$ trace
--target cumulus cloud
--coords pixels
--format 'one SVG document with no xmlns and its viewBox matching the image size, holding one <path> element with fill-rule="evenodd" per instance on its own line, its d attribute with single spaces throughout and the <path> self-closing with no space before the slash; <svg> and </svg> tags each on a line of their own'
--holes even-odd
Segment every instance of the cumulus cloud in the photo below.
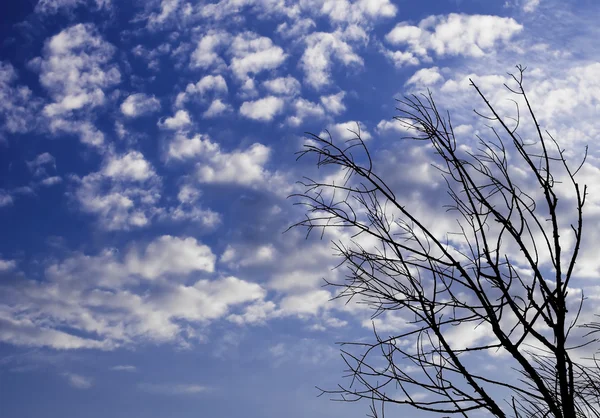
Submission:
<svg viewBox="0 0 600 418">
<path fill-rule="evenodd" d="M 280 308 L 283 314 L 288 315 L 297 315 L 301 316 L 306 315 L 316 315 L 323 309 L 327 307 L 332 295 L 329 291 L 323 290 L 315 290 L 298 294 L 294 294 L 286 296 L 280 301 Z"/>
<path fill-rule="evenodd" d="M 329 125 L 327 128 L 329 132 L 335 140 L 348 140 L 356 138 L 356 133 L 360 133 L 362 140 L 368 140 L 372 138 L 371 134 L 370 134 L 363 123 L 360 122 L 350 121 L 347 122 L 340 123 Z M 321 137 L 327 136 L 327 132 L 321 132 L 320 135 Z"/>
<path fill-rule="evenodd" d="M 424 86 L 426 87 L 431 86 L 444 80 L 444 78 L 440 72 L 439 67 L 433 67 L 429 68 L 425 68 L 421 69 L 416 72 L 406 81 L 405 85 L 411 85 Z"/>
<path fill-rule="evenodd" d="M 82 143 L 92 146 L 100 148 L 105 144 L 105 135 L 99 130 L 98 130 L 94 124 L 88 121 L 69 120 L 67 119 L 57 118 L 59 119 L 52 119 L 49 125 L 50 132 L 54 134 L 70 134 L 77 135 Z"/>
<path fill-rule="evenodd" d="M 210 247 L 198 243 L 197 239 L 191 238 L 182 239 L 175 237 L 167 236 L 163 236 L 148 245 L 142 255 L 136 249 L 129 252 L 126 258 L 125 263 L 129 272 L 151 280 L 168 274 L 185 275 L 195 271 L 214 272 L 215 257 Z"/>
<path fill-rule="evenodd" d="M 144 181 L 155 176 L 155 172 L 150 164 L 139 151 L 131 151 L 123 155 L 112 155 L 108 158 L 103 167 L 102 172 L 105 176 L 118 180 L 131 181 Z"/>
<path fill-rule="evenodd" d="M 293 102 L 292 107 L 295 111 L 293 115 L 287 118 L 288 123 L 293 126 L 299 126 L 306 118 L 319 119 L 325 117 L 325 111 L 321 105 L 317 103 L 314 103 L 302 98 L 298 98 Z"/>
<path fill-rule="evenodd" d="M 139 344 L 145 341 L 182 343 L 195 338 L 191 328 L 230 315 L 233 308 L 262 300 L 267 294 L 260 285 L 229 276 L 208 279 L 213 273 L 215 257 L 209 247 L 190 237 L 161 236 L 146 245 L 134 244 L 122 257 L 118 252 L 108 249 L 96 255 L 73 254 L 59 262 L 54 260 L 46 269 L 44 281 L 23 280 L 15 287 L 0 286 L 0 340 L 22 346 L 45 346 L 61 349 L 89 348 L 112 349 L 124 345 Z"/>
<path fill-rule="evenodd" d="M 51 38 L 45 44 L 43 58 L 37 58 L 32 61 L 32 66 L 40 70 L 40 82 L 48 91 L 55 102 L 45 106 L 44 113 L 51 118 L 69 115 L 72 111 L 100 106 L 105 103 L 105 90 L 120 82 L 120 73 L 116 65 L 110 63 L 116 49 L 109 43 L 104 41 L 93 24 L 77 24 L 66 29 Z"/>
<path fill-rule="evenodd" d="M 295 20 L 291 22 L 286 22 L 282 23 L 277 26 L 276 32 L 285 38 L 292 39 L 300 39 L 307 35 L 310 31 L 316 27 L 316 23 L 312 19 L 308 18 L 301 18 Z"/>
<path fill-rule="evenodd" d="M 173 117 L 169 117 L 157 123 L 160 128 L 171 130 L 178 130 L 188 126 L 191 124 L 191 119 L 189 113 L 185 110 L 178 110 Z"/>
<path fill-rule="evenodd" d="M 320 15 L 327 16 L 333 24 L 338 24 L 343 23 L 352 24 L 363 23 L 370 20 L 376 20 L 382 18 L 390 18 L 395 16 L 397 12 L 397 7 L 389 0 L 359 0 L 355 1 L 343 0 L 313 0 L 300 2 L 301 4 L 311 11 L 315 11 Z"/>
<path fill-rule="evenodd" d="M 229 51 L 232 56 L 230 64 L 231 72 L 241 81 L 245 81 L 266 70 L 272 70 L 278 68 L 286 60 L 287 56 L 281 47 L 274 45 L 270 38 L 251 32 L 245 32 L 236 36 L 232 42 Z"/>
<path fill-rule="evenodd" d="M 101 170 L 87 175 L 81 178 L 73 177 L 76 185 L 72 196 L 79 206 L 80 210 L 97 216 L 100 226 L 105 229 L 112 230 L 127 229 L 145 226 L 150 222 L 150 218 L 156 214 L 157 210 L 156 205 L 160 198 L 160 179 L 149 162 L 138 151 L 131 151 L 122 155 L 110 154 L 106 157 Z"/>
<path fill-rule="evenodd" d="M 247 118 L 262 121 L 270 121 L 277 115 L 282 112 L 285 103 L 282 98 L 274 96 L 269 96 L 253 101 L 247 101 L 242 104 L 240 108 L 240 114 Z"/>
<path fill-rule="evenodd" d="M 222 150 L 219 144 L 215 142 L 207 135 L 199 134 L 189 138 L 182 134 L 178 134 L 169 144 L 167 156 L 179 160 L 194 159 L 199 161 L 196 165 L 195 178 L 201 183 L 227 183 L 251 186 L 261 184 L 271 175 L 264 167 L 270 156 L 270 148 L 259 143 L 255 143 L 245 150 L 236 150 L 229 152 Z"/>
<path fill-rule="evenodd" d="M 270 148 L 259 143 L 255 143 L 246 150 L 238 150 L 231 152 L 216 152 L 206 158 L 207 164 L 198 164 L 196 168 L 196 175 L 199 182 L 204 183 L 229 183 L 250 186 L 256 186 L 264 181 L 268 174 L 264 167 L 270 156 Z"/>
<path fill-rule="evenodd" d="M 511 18 L 487 15 L 469 15 L 452 13 L 446 16 L 431 16 L 420 21 L 418 25 L 414 26 L 404 22 L 397 24 L 395 28 L 386 35 L 386 40 L 393 45 L 406 47 L 403 51 L 392 52 L 388 50 L 388 55 L 400 64 L 416 64 L 421 60 L 428 61 L 430 50 L 438 56 L 456 56 L 481 57 L 493 49 L 496 44 L 505 44 L 521 31 L 524 27 Z"/>
<path fill-rule="evenodd" d="M 207 75 L 202 78 L 195 84 L 187 84 L 186 92 L 190 94 L 196 94 L 204 95 L 210 92 L 223 93 L 227 93 L 228 89 L 227 84 L 223 76 L 219 75 Z"/>
<path fill-rule="evenodd" d="M 219 260 L 221 263 L 225 263 L 231 268 L 235 268 L 252 266 L 263 265 L 273 261 L 276 256 L 277 251 L 272 244 L 266 244 L 268 245 L 255 246 L 240 248 L 236 248 L 230 245 L 228 245 Z"/>
<path fill-rule="evenodd" d="M 219 116 L 229 112 L 234 111 L 230 104 L 225 103 L 219 99 L 213 100 L 208 108 L 202 115 L 203 118 L 211 118 Z"/>
<path fill-rule="evenodd" d="M 208 135 L 198 134 L 190 138 L 188 138 L 184 133 L 178 133 L 170 143 L 168 149 L 168 157 L 179 159 L 184 159 L 193 158 L 199 155 L 213 154 L 220 152 L 220 148 L 218 144 L 212 141 Z"/>
<path fill-rule="evenodd" d="M 301 87 L 300 82 L 293 77 L 289 76 L 281 77 L 264 81 L 263 85 L 270 93 L 274 94 L 290 96 L 294 96 L 299 94 Z"/>
<path fill-rule="evenodd" d="M 409 136 L 410 132 L 402 121 L 395 119 L 391 119 L 389 120 L 382 120 L 376 125 L 376 130 L 380 135 L 393 133 L 397 134 L 401 134 L 405 136 Z M 410 120 L 405 122 L 410 123 Z"/>
<path fill-rule="evenodd" d="M 128 96 L 123 102 L 120 107 L 121 111 L 125 116 L 134 118 L 135 117 L 141 116 L 158 111 L 161 107 L 160 102 L 156 97 L 147 95 L 143 93 L 136 93 Z"/>
<path fill-rule="evenodd" d="M 199 68 L 206 69 L 212 67 L 221 68 L 225 66 L 225 62 L 218 52 L 221 48 L 229 42 L 230 36 L 227 32 L 213 30 L 204 35 L 197 43 L 195 49 L 190 58 L 190 64 L 192 68 Z"/>
<path fill-rule="evenodd" d="M 330 73 L 332 62 L 335 60 L 347 66 L 352 65 L 363 66 L 363 61 L 361 57 L 355 53 L 352 47 L 346 40 L 346 36 L 340 30 L 332 33 L 316 32 L 309 35 L 305 38 L 306 48 L 300 60 L 300 65 L 305 74 L 305 81 L 312 87 L 318 90 L 330 83 Z"/>
<path fill-rule="evenodd" d="M 343 102 L 346 93 L 342 91 L 338 93 L 330 95 L 322 96 L 320 97 L 320 101 L 326 110 L 330 113 L 334 115 L 338 115 L 346 110 L 346 107 Z"/>
<path fill-rule="evenodd" d="M 90 120 L 94 115 L 83 112 L 105 105 L 106 99 L 106 92 L 120 82 L 120 72 L 117 66 L 111 62 L 115 51 L 115 47 L 102 38 L 93 24 L 78 24 L 68 28 L 53 36 L 45 43 L 43 56 L 30 61 L 30 66 L 40 73 L 40 84 L 47 90 L 53 102 L 45 105 L 42 112 L 49 120 L 49 131 L 55 134 L 62 133 L 77 134 L 82 142 L 100 148 L 104 143 L 104 137 Z"/>
</svg>

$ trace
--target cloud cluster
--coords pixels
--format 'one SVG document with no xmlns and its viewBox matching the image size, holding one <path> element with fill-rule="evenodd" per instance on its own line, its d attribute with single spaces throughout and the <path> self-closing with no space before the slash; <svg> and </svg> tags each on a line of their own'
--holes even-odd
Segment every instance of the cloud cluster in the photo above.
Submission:
<svg viewBox="0 0 600 418">
<path fill-rule="evenodd" d="M 40 72 L 40 82 L 54 101 L 44 106 L 43 113 L 49 120 L 50 130 L 55 133 L 67 133 L 79 135 L 81 141 L 87 144 L 99 147 L 104 144 L 104 135 L 92 124 L 93 116 L 84 112 L 103 106 L 107 99 L 105 92 L 116 85 L 121 81 L 121 75 L 117 66 L 111 62 L 115 50 L 114 46 L 104 40 L 93 24 L 76 24 L 51 37 L 45 44 L 43 57 L 39 57 L 31 61 L 30 66 Z"/>
<path fill-rule="evenodd" d="M 122 103 L 120 107 L 121 111 L 125 116 L 133 118 L 159 111 L 161 108 L 160 101 L 156 97 L 147 95 L 143 93 L 136 93 L 128 96 Z"/>
<path fill-rule="evenodd" d="M 91 173 L 85 176 L 72 178 L 75 182 L 75 189 L 73 196 L 81 211 L 93 214 L 97 217 L 101 227 L 108 230 L 115 230 L 146 226 L 156 211 L 157 204 L 161 198 L 160 191 L 160 179 L 149 162 L 138 151 L 132 151 L 122 155 L 111 154 L 107 156 L 100 171 Z"/>
<path fill-rule="evenodd" d="M 428 62 L 432 61 L 431 51 L 438 57 L 451 56 L 482 57 L 487 53 L 494 51 L 495 44 L 507 44 L 512 38 L 523 30 L 523 26 L 511 18 L 487 15 L 469 15 L 452 13 L 446 16 L 431 16 L 420 21 L 417 26 L 404 22 L 399 23 L 385 37 L 386 41 L 395 46 L 404 47 L 403 50 L 385 52 L 393 60 L 396 66 L 415 65 L 423 61 Z"/>
<path fill-rule="evenodd" d="M 88 348 L 110 349 L 141 340 L 184 343 L 189 336 L 194 334 L 188 327 L 201 327 L 213 320 L 226 317 L 232 308 L 263 299 L 266 293 L 258 284 L 250 283 L 232 276 L 213 277 L 216 258 L 209 247 L 193 238 L 162 236 L 145 245 L 133 245 L 124 255 L 108 250 L 93 256 L 76 253 L 62 261 L 47 265 L 44 282 L 25 281 L 14 287 L 0 286 L 0 340 L 18 345 L 33 346 L 45 346 L 61 349 Z M 75 384 L 84 382 L 79 379 L 75 379 Z M 70 334 L 69 329 L 77 331 Z"/>
</svg>

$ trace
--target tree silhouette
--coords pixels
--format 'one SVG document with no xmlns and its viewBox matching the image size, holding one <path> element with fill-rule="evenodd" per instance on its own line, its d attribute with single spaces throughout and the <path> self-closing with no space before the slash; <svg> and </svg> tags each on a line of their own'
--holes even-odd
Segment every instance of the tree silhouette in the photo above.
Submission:
<svg viewBox="0 0 600 418">
<path fill-rule="evenodd" d="M 397 122 L 410 133 L 409 139 L 425 142 L 435 153 L 435 165 L 445 181 L 450 203 L 444 210 L 457 214 L 456 230 L 439 235 L 429 220 L 410 207 L 412 202 L 387 185 L 384 177 L 403 173 L 380 173 L 358 127 L 354 138 L 344 142 L 327 135 L 310 135 L 298 158 L 315 156 L 318 167 L 332 166 L 343 174 L 344 182 L 303 180 L 304 192 L 294 195 L 305 208 L 307 217 L 293 226 L 307 227 L 307 231 L 346 228 L 352 238 L 334 242 L 334 250 L 347 270 L 342 282 L 326 281 L 337 290 L 335 297 L 367 304 L 373 309 L 373 318 L 388 312 L 408 320 L 408 324 L 393 335 L 384 335 L 373 325 L 374 339 L 370 342 L 342 342 L 342 356 L 349 369 L 349 383 L 324 392 L 344 401 L 370 400 L 372 417 L 383 415 L 386 404 L 402 404 L 445 416 L 471 416 L 477 410 L 496 417 L 600 417 L 600 374 L 594 359 L 580 357 L 582 352 L 589 351 L 599 324 L 578 325 L 585 300 L 583 293 L 569 295 L 584 231 L 583 212 L 587 190 L 575 179 L 586 158 L 574 168 L 552 135 L 541 129 L 523 85 L 524 68 L 519 66 L 507 88 L 514 99 L 515 117 L 504 116 L 472 80 L 472 85 L 487 113 L 476 112 L 489 126 L 489 138 L 477 137 L 476 148 L 458 144 L 449 113 L 440 112 L 430 93 L 408 96 L 399 101 Z M 505 366 L 500 376 L 481 366 L 492 361 Z M 525 122 L 532 123 L 529 135 L 521 134 Z M 465 332 L 464 344 L 457 343 L 456 332 Z M 467 338 L 476 331 L 479 338 Z"/>
</svg>

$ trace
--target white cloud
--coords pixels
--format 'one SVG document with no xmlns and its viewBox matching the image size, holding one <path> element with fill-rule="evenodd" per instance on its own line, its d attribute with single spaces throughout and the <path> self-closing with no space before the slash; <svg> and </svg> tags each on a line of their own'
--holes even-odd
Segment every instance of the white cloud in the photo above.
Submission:
<svg viewBox="0 0 600 418">
<path fill-rule="evenodd" d="M 407 128 L 403 122 L 396 119 L 392 119 L 388 120 L 381 120 L 377 125 L 376 130 L 380 135 L 383 134 L 395 133 L 404 135 L 405 136 L 409 136 L 410 132 Z M 408 120 L 407 123 L 411 123 Z"/>
<path fill-rule="evenodd" d="M 303 98 L 299 98 L 294 101 L 292 106 L 295 112 L 293 116 L 288 117 L 287 122 L 293 126 L 297 126 L 301 124 L 306 118 L 319 119 L 325 117 L 325 112 L 323 108 L 320 104 L 311 102 Z"/>
<path fill-rule="evenodd" d="M 395 68 L 401 68 L 408 65 L 416 65 L 420 63 L 419 58 L 415 56 L 412 52 L 404 51 L 391 51 L 383 48 L 384 55 L 390 59 L 394 64 Z"/>
<path fill-rule="evenodd" d="M 32 92 L 28 87 L 20 85 L 15 85 L 17 78 L 17 73 L 11 64 L 0 61 L 0 121 L 2 121 L 1 128 L 11 133 L 24 133 L 29 132 L 36 127 L 41 100 L 34 97 Z M 3 142 L 0 137 L 0 144 Z"/>
<path fill-rule="evenodd" d="M 526 13 L 530 13 L 535 11 L 538 7 L 541 1 L 542 0 L 525 0 L 523 4 L 523 9 Z"/>
<path fill-rule="evenodd" d="M 432 67 L 430 68 L 425 68 L 421 69 L 416 72 L 406 81 L 405 85 L 431 86 L 444 80 L 444 78 L 441 74 L 438 67 Z"/>
<path fill-rule="evenodd" d="M 334 59 L 347 66 L 352 65 L 356 65 L 363 66 L 363 59 L 355 53 L 349 43 L 346 43 L 344 33 L 337 31 L 332 33 L 316 32 L 309 35 L 305 38 L 306 48 L 300 60 L 300 65 L 305 73 L 305 80 L 309 85 L 318 90 L 330 83 L 330 71 L 332 63 Z"/>
<path fill-rule="evenodd" d="M 137 250 L 133 250 L 126 255 L 125 263 L 128 271 L 132 274 L 136 274 L 144 278 L 152 280 L 167 275 L 186 275 L 192 272 L 197 271 L 213 272 L 216 258 L 209 247 L 199 243 L 195 238 L 188 238 L 182 239 L 170 236 L 162 236 L 148 245 L 142 254 Z"/>
<path fill-rule="evenodd" d="M 219 99 L 214 99 L 211 103 L 209 107 L 202 115 L 203 118 L 211 118 L 219 116 L 225 113 L 233 111 L 232 107 L 228 104 L 223 102 Z"/>
<path fill-rule="evenodd" d="M 6 206 L 8 206 L 13 204 L 13 199 L 11 195 L 4 190 L 0 188 L 0 208 Z"/>
<path fill-rule="evenodd" d="M 185 110 L 178 110 L 174 116 L 166 118 L 164 121 L 159 121 L 158 126 L 164 129 L 174 130 L 178 130 L 185 127 L 190 125 L 191 121 L 189 113 Z"/>
<path fill-rule="evenodd" d="M 214 75 L 208 75 L 200 79 L 192 88 L 189 84 L 187 89 L 191 89 L 194 93 L 198 93 L 202 95 L 206 94 L 209 91 L 214 91 L 220 93 L 227 93 L 228 89 L 227 84 L 224 78 L 220 75 L 212 76 Z"/>
<path fill-rule="evenodd" d="M 132 245 L 122 257 L 118 251 L 108 249 L 94 256 L 76 253 L 59 262 L 55 261 L 46 268 L 44 280 L 21 280 L 16 287 L 0 286 L 0 340 L 22 346 L 45 346 L 61 349 L 91 348 L 110 349 L 125 345 L 139 344 L 146 341 L 187 343 L 197 338 L 193 327 L 206 325 L 211 321 L 229 316 L 234 308 L 262 300 L 267 292 L 259 285 L 230 276 L 204 279 L 213 275 L 215 257 L 207 246 L 192 238 L 162 236 L 146 245 Z"/>
<path fill-rule="evenodd" d="M 245 32 L 236 36 L 233 40 L 229 49 L 232 56 L 230 64 L 231 72 L 241 81 L 245 81 L 249 78 L 263 71 L 276 69 L 284 62 L 287 57 L 282 48 L 273 44 L 270 38 L 258 35 L 252 32 Z"/>
<path fill-rule="evenodd" d="M 290 76 L 285 77 L 281 77 L 264 81 L 263 85 L 270 93 L 275 94 L 290 96 L 295 96 L 299 94 L 301 86 L 298 80 Z"/>
<path fill-rule="evenodd" d="M 59 184 L 62 182 L 62 178 L 59 176 L 52 176 L 44 179 L 40 182 L 41 185 L 46 186 L 51 186 Z"/>
<path fill-rule="evenodd" d="M 91 120 L 94 116 L 89 110 L 103 106 L 106 102 L 106 92 L 120 82 L 121 75 L 117 66 L 111 63 L 115 50 L 114 46 L 103 40 L 93 24 L 78 24 L 65 29 L 45 42 L 43 57 L 36 58 L 30 62 L 30 67 L 39 72 L 41 85 L 47 90 L 53 102 L 44 106 L 43 113 L 49 120 L 46 124 L 52 134 L 66 133 L 78 135 L 82 143 L 101 148 L 104 143 L 104 135 L 96 128 Z"/>
<path fill-rule="evenodd" d="M 46 152 L 39 155 L 35 159 L 26 162 L 28 168 L 34 176 L 38 177 L 47 175 L 46 165 L 55 170 L 56 164 L 55 159 L 50 153 Z"/>
<path fill-rule="evenodd" d="M 123 102 L 120 107 L 121 111 L 125 116 L 132 117 L 136 117 L 155 112 L 161 109 L 160 101 L 156 97 L 147 95 L 143 93 L 136 93 L 128 96 Z"/>
<path fill-rule="evenodd" d="M 232 314 L 227 317 L 228 320 L 239 325 L 248 324 L 264 324 L 267 320 L 277 316 L 278 314 L 276 304 L 271 301 L 264 301 L 262 300 L 255 303 L 248 305 L 241 314 Z"/>
<path fill-rule="evenodd" d="M 169 144 L 168 151 L 168 157 L 179 159 L 193 158 L 199 155 L 213 154 L 217 154 L 220 152 L 219 145 L 211 140 L 208 135 L 198 134 L 191 138 L 187 138 L 183 133 L 177 133 L 174 138 Z"/>
<path fill-rule="evenodd" d="M 240 108 L 240 114 L 250 119 L 262 121 L 270 121 L 278 114 L 282 111 L 285 103 L 284 100 L 279 97 L 273 96 L 269 96 L 253 101 L 247 101 L 242 104 Z"/>
<path fill-rule="evenodd" d="M 328 303 L 332 297 L 331 293 L 325 290 L 315 290 L 298 294 L 294 294 L 286 296 L 280 301 L 280 308 L 283 314 L 288 315 L 316 315 L 323 309 L 327 307 Z"/>
<path fill-rule="evenodd" d="M 201 78 L 196 84 L 190 83 L 188 84 L 185 91 L 178 94 L 176 101 L 176 106 L 180 107 L 191 97 L 198 95 L 201 99 L 205 99 L 208 94 L 211 93 L 215 96 L 221 96 L 227 94 L 228 88 L 225 78 L 220 75 L 208 75 Z"/>
<path fill-rule="evenodd" d="M 204 96 L 208 93 L 213 93 L 217 95 L 222 95 L 228 92 L 227 84 L 222 75 L 206 75 L 195 84 L 191 83 L 187 85 L 186 90 L 177 97 L 176 103 L 179 107 L 187 100 L 189 95 L 197 95 Z"/>
<path fill-rule="evenodd" d="M 320 101 L 325 108 L 328 112 L 334 115 L 338 115 L 345 111 L 346 107 L 343 102 L 346 94 L 344 91 L 338 92 L 340 93 L 320 97 Z"/>
<path fill-rule="evenodd" d="M 107 159 L 102 170 L 102 174 L 115 180 L 132 181 L 145 181 L 156 175 L 151 165 L 139 151 L 131 151 L 122 155 L 110 155 Z"/>
<path fill-rule="evenodd" d="M 236 150 L 229 152 L 222 150 L 218 143 L 212 141 L 208 135 L 196 135 L 190 138 L 183 135 L 176 135 L 169 145 L 167 157 L 178 159 L 195 159 L 199 161 L 196 165 L 195 178 L 201 183 L 228 183 L 249 186 L 263 185 L 266 180 L 275 176 L 264 168 L 270 156 L 270 148 L 259 143 L 255 143 L 245 150 Z"/>
<path fill-rule="evenodd" d="M 224 152 L 217 152 L 207 157 L 205 164 L 199 163 L 196 168 L 196 175 L 198 180 L 202 183 L 228 183 L 255 186 L 262 184 L 268 174 L 264 168 L 264 164 L 268 161 L 270 154 L 270 148 L 259 143 L 255 143 L 246 150 L 237 150 L 230 153 Z"/>
<path fill-rule="evenodd" d="M 175 222 L 186 221 L 196 223 L 204 227 L 212 229 L 222 222 L 222 218 L 220 214 L 209 209 L 203 209 L 198 205 L 184 203 L 180 203 L 178 206 L 172 207 L 159 213 L 158 216 L 164 219 L 168 219 Z"/>
<path fill-rule="evenodd" d="M 231 36 L 226 32 L 213 30 L 204 35 L 197 43 L 196 48 L 190 58 L 190 64 L 192 68 L 205 68 L 215 67 L 218 69 L 224 67 L 225 63 L 217 51 L 229 42 Z"/>
<path fill-rule="evenodd" d="M 137 368 L 135 366 L 131 365 L 118 365 L 110 368 L 110 370 L 117 371 L 133 372 L 137 371 Z"/>
<path fill-rule="evenodd" d="M 400 23 L 386 35 L 386 40 L 393 45 L 404 46 L 408 49 L 403 51 L 390 53 L 391 58 L 410 64 L 415 64 L 417 60 L 429 60 L 429 51 L 433 51 L 437 56 L 458 56 L 482 57 L 498 44 L 505 44 L 524 28 L 512 18 L 487 15 L 469 15 L 452 13 L 446 16 L 431 16 L 421 21 L 416 27 L 404 22 Z"/>
<path fill-rule="evenodd" d="M 337 24 L 341 23 L 360 24 L 370 20 L 376 20 L 382 18 L 390 18 L 395 16 L 397 12 L 397 7 L 389 0 L 359 0 L 355 1 L 341 0 L 305 0 L 300 3 L 312 11 L 316 11 L 322 15 L 328 16 L 332 23 Z"/>
<path fill-rule="evenodd" d="M 111 0 L 40 0 L 35 7 L 35 11 L 39 13 L 55 13 L 62 9 L 68 9 L 76 7 L 80 5 L 85 5 L 90 3 L 94 3 L 97 9 L 101 9 L 105 8 L 107 9 L 111 7 Z"/>
<path fill-rule="evenodd" d="M 225 263 L 231 268 L 236 268 L 263 265 L 272 262 L 275 258 L 277 254 L 277 251 L 272 244 L 267 244 L 258 246 L 252 245 L 251 247 L 235 248 L 230 245 L 228 245 L 219 260 L 221 263 Z"/>
<path fill-rule="evenodd" d="M 49 126 L 50 130 L 53 134 L 61 133 L 65 133 L 78 135 L 81 142 L 88 145 L 101 148 L 105 142 L 105 135 L 100 131 L 89 121 L 76 121 L 64 119 L 52 119 Z"/>
<path fill-rule="evenodd" d="M 162 0 L 160 4 L 160 13 L 152 13 L 148 18 L 148 25 L 151 27 L 155 26 L 159 26 L 162 24 L 173 15 L 175 14 L 180 3 L 180 0 Z"/>
<path fill-rule="evenodd" d="M 68 381 L 71 386 L 77 389 L 87 389 L 91 388 L 93 384 L 93 380 L 91 378 L 76 374 L 72 373 L 65 373 L 63 374 Z"/>
<path fill-rule="evenodd" d="M 100 349 L 106 349 L 111 347 L 105 342 L 79 337 L 60 331 L 37 325 L 34 320 L 25 318 L 17 311 L 13 312 L 10 308 L 0 303 L 0 340 L 12 344 L 19 346 L 36 347 L 49 347 L 60 350 L 89 348 Z"/>
<path fill-rule="evenodd" d="M 316 23 L 312 19 L 308 18 L 302 18 L 292 21 L 294 22 L 286 22 L 282 23 L 277 26 L 276 32 L 286 38 L 291 39 L 300 39 L 302 38 L 313 29 L 316 27 Z"/>
<path fill-rule="evenodd" d="M 9 260 L 1 259 L 0 257 L 0 272 L 5 272 L 13 270 L 16 268 L 16 261 L 14 260 Z"/>
<path fill-rule="evenodd" d="M 182 203 L 189 203 L 191 204 L 196 202 L 201 195 L 201 191 L 193 186 L 188 184 L 183 184 L 185 185 L 181 186 L 177 196 L 178 200 Z"/>
<path fill-rule="evenodd" d="M 356 133 L 360 133 L 362 140 L 368 140 L 373 138 L 364 125 L 360 121 L 358 124 L 354 121 L 349 121 L 347 122 L 339 123 L 328 126 L 328 130 L 332 136 L 334 140 L 348 140 L 356 138 Z M 326 131 L 319 134 L 323 137 L 327 135 Z"/>
<path fill-rule="evenodd" d="M 210 390 L 211 389 L 203 385 L 193 384 L 164 384 L 166 383 L 156 384 L 143 383 L 138 385 L 138 388 L 142 391 L 160 395 L 168 395 L 172 396 L 177 395 L 192 395 L 202 393 Z"/>
<path fill-rule="evenodd" d="M 46 42 L 44 49 L 44 57 L 32 60 L 32 65 L 40 70 L 40 82 L 50 93 L 55 102 L 45 106 L 44 113 L 52 118 L 70 114 L 74 111 L 85 108 L 92 108 L 103 105 L 105 101 L 105 90 L 120 82 L 120 73 L 116 65 L 109 64 L 115 52 L 115 47 L 103 40 L 93 24 L 77 24 L 62 31 Z"/>
<path fill-rule="evenodd" d="M 73 177 L 76 186 L 72 196 L 79 205 L 80 210 L 96 215 L 102 228 L 110 230 L 118 230 L 143 227 L 149 224 L 150 218 L 158 212 L 156 205 L 160 199 L 160 179 L 148 161 L 138 151 L 131 151 L 122 155 L 107 154 L 102 168 L 99 172 L 91 173 L 81 178 Z"/>
</svg>

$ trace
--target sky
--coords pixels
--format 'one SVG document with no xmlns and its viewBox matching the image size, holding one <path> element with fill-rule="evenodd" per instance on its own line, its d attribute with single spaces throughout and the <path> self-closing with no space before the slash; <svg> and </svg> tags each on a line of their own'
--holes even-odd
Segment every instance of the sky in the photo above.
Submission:
<svg viewBox="0 0 600 418">
<path fill-rule="evenodd" d="M 287 197 L 302 190 L 296 182 L 304 176 L 322 176 L 311 159 L 295 160 L 308 131 L 347 140 L 358 125 L 384 177 L 428 221 L 445 227 L 448 214 L 440 207 L 445 193 L 427 148 L 403 141 L 403 128 L 393 120 L 397 97 L 430 89 L 441 107 L 450 110 L 460 138 L 468 145 L 487 129 L 471 110 L 481 105 L 468 82 L 471 77 L 503 110 L 506 103 L 503 86 L 518 63 L 528 67 L 525 82 L 541 121 L 576 159 L 589 144 L 589 161 L 579 176 L 590 185 L 584 246 L 577 268 L 577 286 L 591 301 L 584 314 L 592 318 L 600 288 L 594 281 L 600 270 L 594 246 L 600 230 L 600 150 L 598 146 L 600 95 L 599 5 L 593 0 L 355 0 L 227 0 L 213 1 L 26 0 L 0 2 L 0 413 L 1 417 L 242 417 L 246 418 L 366 416 L 368 405 L 331 402 L 314 387 L 334 388 L 342 379 L 344 367 L 336 342 L 372 338 L 372 312 L 362 305 L 330 301 L 335 291 L 322 283 L 343 277 L 329 239 L 348 239 L 344 233 L 306 238 L 306 230 L 286 228 L 303 218 L 303 210 Z M 374 320 L 379 331 L 391 333 L 405 326 L 400 317 L 385 315 Z M 480 338 L 466 329 L 455 340 Z"/>
</svg>

